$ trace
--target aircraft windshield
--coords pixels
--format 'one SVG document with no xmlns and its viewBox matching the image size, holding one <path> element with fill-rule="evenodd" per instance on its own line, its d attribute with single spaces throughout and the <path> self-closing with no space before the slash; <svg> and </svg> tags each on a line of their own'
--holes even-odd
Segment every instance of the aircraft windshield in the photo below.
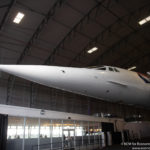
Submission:
<svg viewBox="0 0 150 150">
<path fill-rule="evenodd" d="M 98 70 L 106 70 L 106 67 L 100 67 L 98 68 L 96 69 Z"/>
<path fill-rule="evenodd" d="M 90 69 L 102 70 L 106 70 L 106 67 L 104 66 L 96 67 L 98 66 L 93 66 L 91 67 L 87 67 Z"/>
<path fill-rule="evenodd" d="M 119 70 L 115 68 L 111 67 L 109 67 L 109 71 L 118 72 L 119 72 Z"/>
<path fill-rule="evenodd" d="M 95 67 L 88 67 L 89 69 L 93 69 L 105 71 L 109 71 L 116 72 L 120 72 L 117 68 L 113 67 L 106 66 L 102 66 L 98 67 L 94 66 Z"/>
</svg>

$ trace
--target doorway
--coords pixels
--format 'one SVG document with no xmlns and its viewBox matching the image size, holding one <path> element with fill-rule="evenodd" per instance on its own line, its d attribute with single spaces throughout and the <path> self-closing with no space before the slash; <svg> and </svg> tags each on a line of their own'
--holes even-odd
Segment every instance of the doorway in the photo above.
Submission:
<svg viewBox="0 0 150 150">
<path fill-rule="evenodd" d="M 75 147 L 75 129 L 63 129 L 63 135 L 64 139 L 63 140 L 65 149 L 66 148 L 70 148 L 68 149 L 73 148 Z"/>
</svg>

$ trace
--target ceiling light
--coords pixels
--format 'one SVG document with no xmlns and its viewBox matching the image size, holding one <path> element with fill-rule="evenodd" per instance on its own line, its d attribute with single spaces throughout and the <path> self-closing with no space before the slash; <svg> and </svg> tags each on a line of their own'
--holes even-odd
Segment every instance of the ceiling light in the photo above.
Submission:
<svg viewBox="0 0 150 150">
<path fill-rule="evenodd" d="M 145 19 L 148 21 L 150 21 L 150 16 L 149 16 Z"/>
<path fill-rule="evenodd" d="M 143 19 L 138 22 L 141 26 L 142 25 L 150 21 L 150 16 L 147 17 Z"/>
<path fill-rule="evenodd" d="M 144 19 L 138 22 L 140 23 L 138 24 L 142 25 L 146 23 L 146 20 Z"/>
<path fill-rule="evenodd" d="M 24 14 L 20 12 L 19 11 L 13 21 L 14 23 L 19 24 L 23 18 L 24 16 Z"/>
<path fill-rule="evenodd" d="M 87 51 L 87 53 L 91 54 L 92 53 L 98 50 L 98 47 L 93 47 L 93 48 Z"/>
<path fill-rule="evenodd" d="M 134 66 L 127 69 L 130 71 L 136 69 L 136 66 Z"/>
</svg>

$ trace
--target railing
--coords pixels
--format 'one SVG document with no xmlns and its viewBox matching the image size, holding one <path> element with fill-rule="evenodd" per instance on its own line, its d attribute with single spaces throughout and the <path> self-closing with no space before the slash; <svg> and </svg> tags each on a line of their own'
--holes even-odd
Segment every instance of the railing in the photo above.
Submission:
<svg viewBox="0 0 150 150">
<path fill-rule="evenodd" d="M 96 139 L 97 140 L 91 139 L 90 141 L 87 139 L 82 141 L 82 139 L 80 140 L 75 140 L 75 144 L 76 143 L 75 145 L 73 140 L 71 144 L 70 145 L 69 147 L 67 142 L 66 144 L 65 142 L 67 141 L 61 142 L 57 142 L 42 144 L 38 145 L 34 145 L 32 146 L 32 150 L 75 150 L 75 148 L 79 150 L 83 148 L 83 146 L 86 150 L 90 145 L 92 149 L 96 148 L 94 146 L 102 147 L 102 140 Z"/>
</svg>

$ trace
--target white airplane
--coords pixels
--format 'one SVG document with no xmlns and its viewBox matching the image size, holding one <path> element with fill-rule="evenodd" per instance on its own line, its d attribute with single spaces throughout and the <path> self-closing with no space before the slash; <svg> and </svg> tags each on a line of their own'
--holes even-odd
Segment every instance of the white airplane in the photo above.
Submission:
<svg viewBox="0 0 150 150">
<path fill-rule="evenodd" d="M 122 102 L 127 104 L 146 105 L 144 106 L 150 105 L 150 77 L 142 74 L 115 67 L 105 66 L 94 68 L 83 68 L 63 67 L 53 66 L 31 65 L 0 65 L 0 70 L 18 77 L 50 87 L 67 91 L 92 97 L 107 101 L 116 102 Z"/>
</svg>

